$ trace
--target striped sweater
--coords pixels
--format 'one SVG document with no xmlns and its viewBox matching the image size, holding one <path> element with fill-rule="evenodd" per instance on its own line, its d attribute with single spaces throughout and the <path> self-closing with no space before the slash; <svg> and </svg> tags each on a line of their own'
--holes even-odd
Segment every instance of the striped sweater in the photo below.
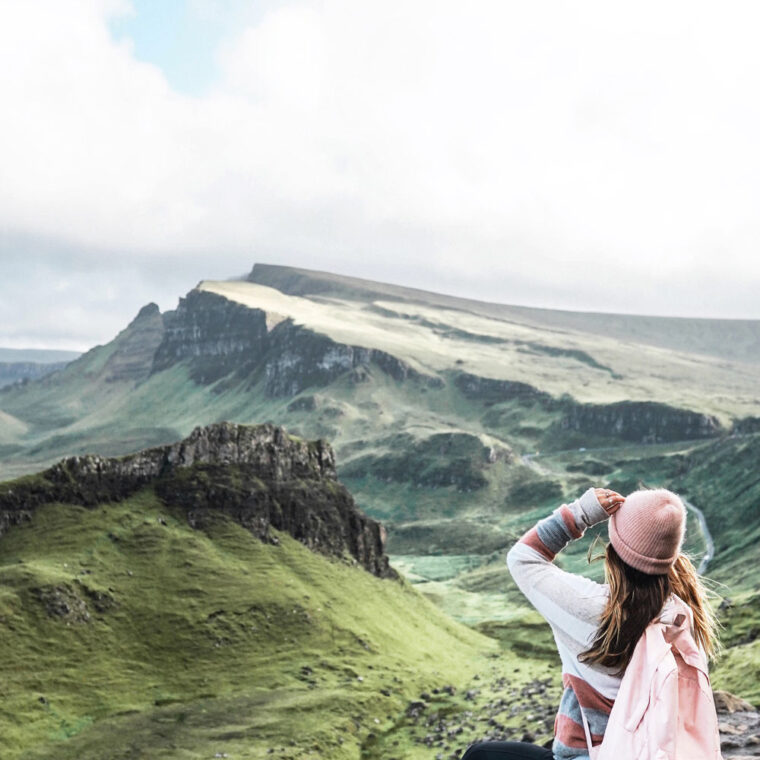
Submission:
<svg viewBox="0 0 760 760">
<path fill-rule="evenodd" d="M 555 721 L 552 751 L 556 760 L 588 759 L 588 751 L 579 706 L 579 701 L 588 720 L 594 746 L 601 743 L 609 715 L 622 679 L 613 675 L 614 670 L 578 662 L 577 655 L 590 646 L 609 595 L 609 586 L 563 570 L 553 563 L 554 556 L 571 541 L 582 537 L 587 527 L 606 520 L 609 516 L 597 499 L 593 487 L 589 489 L 576 500 L 560 506 L 523 535 L 509 550 L 506 559 L 509 570 L 517 585 L 531 603 L 551 626 L 562 663 L 562 680 L 564 688 Z"/>
</svg>

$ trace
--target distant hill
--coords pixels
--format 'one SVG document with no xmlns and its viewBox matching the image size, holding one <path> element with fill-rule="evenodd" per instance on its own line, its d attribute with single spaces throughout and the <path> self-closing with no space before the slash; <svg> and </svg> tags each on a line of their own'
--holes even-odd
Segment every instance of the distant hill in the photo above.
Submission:
<svg viewBox="0 0 760 760">
<path fill-rule="evenodd" d="M 82 354 L 80 352 L 60 350 L 36 349 L 20 349 L 0 348 L 0 362 L 6 363 L 27 362 L 31 362 L 39 364 L 56 363 L 66 363 L 72 361 Z"/>
<path fill-rule="evenodd" d="M 66 364 L 79 356 L 78 352 L 28 349 L 6 349 L 0 348 L 0 387 L 15 383 L 21 383 L 39 378 L 63 368 Z"/>
</svg>

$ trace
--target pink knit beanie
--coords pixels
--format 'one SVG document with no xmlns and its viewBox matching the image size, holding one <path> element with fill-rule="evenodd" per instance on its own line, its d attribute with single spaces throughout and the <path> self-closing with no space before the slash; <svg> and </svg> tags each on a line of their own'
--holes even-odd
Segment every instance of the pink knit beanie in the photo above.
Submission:
<svg viewBox="0 0 760 760">
<path fill-rule="evenodd" d="M 638 490 L 627 496 L 619 509 L 612 514 L 608 522 L 609 539 L 622 560 L 633 567 L 650 575 L 665 574 L 674 563 L 680 551 L 685 532 L 686 510 L 679 496 L 664 488 Z"/>
</svg>

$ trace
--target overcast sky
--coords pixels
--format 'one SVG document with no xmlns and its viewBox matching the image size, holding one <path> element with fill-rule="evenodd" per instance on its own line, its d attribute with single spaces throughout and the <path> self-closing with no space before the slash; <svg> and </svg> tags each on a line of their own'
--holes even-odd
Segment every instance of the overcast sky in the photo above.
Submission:
<svg viewBox="0 0 760 760">
<path fill-rule="evenodd" d="M 110 339 L 150 300 L 167 310 L 200 280 L 244 275 L 256 261 L 302 266 L 500 302 L 598 311 L 760 319 L 760 46 L 756 43 L 760 9 L 756 2 L 636 2 L 382 0 L 244 2 L 240 0 L 0 0 L 0 346 L 84 349 Z"/>
</svg>

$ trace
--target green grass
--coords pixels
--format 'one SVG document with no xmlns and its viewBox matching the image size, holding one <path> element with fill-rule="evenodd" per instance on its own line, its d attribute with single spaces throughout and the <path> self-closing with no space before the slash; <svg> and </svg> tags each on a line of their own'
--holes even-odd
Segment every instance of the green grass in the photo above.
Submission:
<svg viewBox="0 0 760 760">
<path fill-rule="evenodd" d="M 451 684 L 461 690 L 479 670 L 495 674 L 518 670 L 517 681 L 538 677 L 535 669 L 521 666 L 517 653 L 499 649 L 497 642 L 448 618 L 405 581 L 380 580 L 352 564 L 316 555 L 283 533 L 278 546 L 261 543 L 238 525 L 220 517 L 206 532 L 193 531 L 180 516 L 169 514 L 148 489 L 121 503 L 93 509 L 54 503 L 37 510 L 31 522 L 10 530 L 0 541 L 0 643 L 2 647 L 0 729 L 4 742 L 3 758 L 95 759 L 139 757 L 206 758 L 223 751 L 236 758 L 264 757 L 271 747 L 282 757 L 358 758 L 371 733 L 412 745 L 414 730 L 403 722 L 404 708 L 420 692 Z M 46 611 L 46 600 L 65 597 L 71 612 L 60 617 Z"/>
<path fill-rule="evenodd" d="M 721 614 L 721 620 L 724 627 L 721 638 L 726 648 L 711 676 L 715 688 L 722 688 L 742 696 L 756 706 L 760 707 L 760 592 L 756 589 L 749 591 L 740 591 L 730 594 L 728 606 Z"/>
</svg>

